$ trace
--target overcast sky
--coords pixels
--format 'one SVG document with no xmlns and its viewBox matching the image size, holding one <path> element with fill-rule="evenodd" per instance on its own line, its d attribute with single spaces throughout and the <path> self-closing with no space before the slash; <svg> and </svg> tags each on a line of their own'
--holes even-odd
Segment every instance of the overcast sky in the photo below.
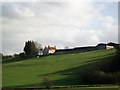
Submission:
<svg viewBox="0 0 120 90">
<path fill-rule="evenodd" d="M 33 40 L 38 42 L 38 43 L 42 44 L 43 47 L 48 45 L 55 46 L 58 48 L 63 48 L 67 46 L 70 47 L 82 46 L 95 45 L 99 43 L 118 42 L 118 3 L 116 2 L 76 2 L 70 1 L 72 2 L 15 2 L 5 2 L 1 4 L 0 5 L 0 9 L 2 6 L 2 14 L 0 14 L 0 19 L 2 19 L 2 53 L 5 54 L 11 54 L 18 53 L 22 52 L 24 47 L 25 41 L 29 40 Z"/>
</svg>

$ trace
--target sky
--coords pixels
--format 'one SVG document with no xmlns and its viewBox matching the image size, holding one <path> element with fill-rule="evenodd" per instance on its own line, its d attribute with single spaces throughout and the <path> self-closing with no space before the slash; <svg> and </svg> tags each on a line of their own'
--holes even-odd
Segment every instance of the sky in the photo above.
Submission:
<svg viewBox="0 0 120 90">
<path fill-rule="evenodd" d="M 0 19 L 2 22 L 1 26 L 0 24 L 0 29 L 2 26 L 2 31 L 1 29 L 2 34 L 2 38 L 0 39 L 2 42 L 2 48 L 0 52 L 4 54 L 13 54 L 23 52 L 23 49 L 26 41 L 31 40 L 36 41 L 41 44 L 42 44 L 43 47 L 50 45 L 51 46 L 56 46 L 57 48 L 72 47 L 97 45 L 99 43 L 118 42 L 118 3 L 116 2 L 97 2 L 94 0 L 94 2 L 86 2 L 88 1 L 81 2 L 72 0 L 70 1 L 64 2 L 66 1 L 58 2 L 52 2 L 48 1 L 44 2 L 37 2 L 37 0 L 33 0 L 33 2 L 4 2 L 0 3 L 0 8 L 2 7 L 0 15 Z"/>
</svg>

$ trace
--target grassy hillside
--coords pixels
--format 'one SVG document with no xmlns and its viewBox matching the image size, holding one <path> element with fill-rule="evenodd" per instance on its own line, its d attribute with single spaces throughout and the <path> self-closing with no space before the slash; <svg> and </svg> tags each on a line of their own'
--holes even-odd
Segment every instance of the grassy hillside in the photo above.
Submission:
<svg viewBox="0 0 120 90">
<path fill-rule="evenodd" d="M 113 49 L 109 50 L 101 50 L 88 52 L 80 53 L 70 54 L 54 55 L 37 58 L 33 58 L 21 61 L 14 62 L 3 64 L 3 87 L 12 87 L 16 86 L 21 87 L 29 87 L 29 86 L 33 87 L 37 87 L 41 85 L 45 78 L 52 82 L 53 85 L 73 85 L 82 84 L 81 79 L 79 79 L 80 75 L 90 68 L 95 67 L 93 66 L 99 65 L 99 62 L 104 63 L 109 62 L 111 59 L 115 54 L 115 50 Z"/>
</svg>

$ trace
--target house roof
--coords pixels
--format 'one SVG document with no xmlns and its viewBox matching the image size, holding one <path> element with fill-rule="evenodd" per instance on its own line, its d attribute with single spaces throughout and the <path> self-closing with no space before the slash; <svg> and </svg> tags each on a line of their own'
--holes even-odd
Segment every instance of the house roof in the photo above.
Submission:
<svg viewBox="0 0 120 90">
<path fill-rule="evenodd" d="M 118 45 L 118 44 L 111 42 L 106 45 L 113 46 Z"/>
<path fill-rule="evenodd" d="M 51 48 L 48 44 L 48 49 L 51 50 L 56 50 L 56 46 L 52 47 Z"/>
<path fill-rule="evenodd" d="M 77 47 L 73 48 L 76 50 L 79 49 L 85 49 L 92 48 L 96 48 L 93 46 L 87 46 L 85 47 Z"/>
<path fill-rule="evenodd" d="M 100 43 L 96 46 L 105 45 L 107 44 L 101 43 Z"/>
</svg>

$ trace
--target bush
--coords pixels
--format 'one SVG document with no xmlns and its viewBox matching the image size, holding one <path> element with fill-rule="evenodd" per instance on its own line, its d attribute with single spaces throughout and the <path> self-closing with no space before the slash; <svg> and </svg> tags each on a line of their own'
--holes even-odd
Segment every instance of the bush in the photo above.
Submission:
<svg viewBox="0 0 120 90">
<path fill-rule="evenodd" d="M 20 53 L 19 56 L 21 58 L 25 58 L 26 56 L 24 52 L 22 53 Z"/>
<path fill-rule="evenodd" d="M 107 73 L 103 71 L 93 71 L 95 72 L 90 72 L 84 75 L 83 80 L 83 82 L 91 84 L 116 84 L 120 83 L 120 72 L 116 72 L 110 73 L 111 72 Z"/>
<path fill-rule="evenodd" d="M 52 81 L 46 77 L 43 79 L 43 84 L 45 85 L 46 89 L 51 89 L 52 87 Z"/>
</svg>

